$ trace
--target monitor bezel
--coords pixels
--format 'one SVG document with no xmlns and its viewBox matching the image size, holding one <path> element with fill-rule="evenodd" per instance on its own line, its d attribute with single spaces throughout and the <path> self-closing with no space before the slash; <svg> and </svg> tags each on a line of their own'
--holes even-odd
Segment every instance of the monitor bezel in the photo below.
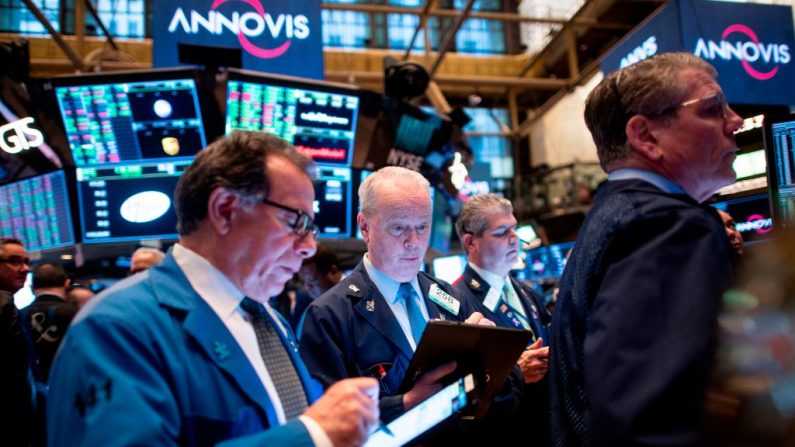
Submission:
<svg viewBox="0 0 795 447">
<path fill-rule="evenodd" d="M 786 222 L 779 206 L 780 194 L 778 185 L 779 179 L 776 169 L 774 141 L 773 138 L 773 125 L 788 122 L 795 123 L 795 114 L 790 113 L 782 114 L 766 115 L 763 120 L 763 143 L 765 152 L 767 167 L 767 188 L 773 222 L 773 228 L 786 228 L 794 224 Z"/>
</svg>

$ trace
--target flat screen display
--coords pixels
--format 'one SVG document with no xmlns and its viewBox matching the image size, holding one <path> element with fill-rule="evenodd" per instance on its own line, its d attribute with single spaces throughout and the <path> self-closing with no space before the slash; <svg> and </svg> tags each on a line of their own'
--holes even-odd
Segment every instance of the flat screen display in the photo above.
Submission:
<svg viewBox="0 0 795 447">
<path fill-rule="evenodd" d="M 785 227 L 793 226 L 795 221 L 795 116 L 789 116 L 781 117 L 765 118 L 764 127 L 764 139 L 766 151 L 768 170 L 768 185 L 773 214 L 773 219 L 776 224 Z"/>
<path fill-rule="evenodd" d="M 456 254 L 458 255 L 453 255 L 437 257 L 432 260 L 433 274 L 436 278 L 452 283 L 458 279 L 463 273 L 467 264 L 466 254 Z"/>
<path fill-rule="evenodd" d="M 773 221 L 768 194 L 759 194 L 750 196 L 714 203 L 714 207 L 728 213 L 735 221 L 737 231 L 742 235 L 745 245 L 747 245 L 772 238 L 773 228 Z"/>
<path fill-rule="evenodd" d="M 192 161 L 186 160 L 163 163 L 134 163 L 103 167 L 89 167 L 77 168 L 77 183 L 83 243 L 98 243 L 132 241 L 147 239 L 168 239 L 177 237 L 176 226 L 177 220 L 173 202 L 175 188 L 179 178 Z"/>
<path fill-rule="evenodd" d="M 529 250 L 525 253 L 526 275 L 526 279 L 530 281 L 561 277 L 571 250 L 574 246 L 574 242 L 566 242 L 548 246 L 544 246 Z"/>
<path fill-rule="evenodd" d="M 71 245 L 75 243 L 75 236 L 65 175 L 63 171 L 55 172 L 26 179 L 0 187 L 0 233 L 4 237 L 13 237 L 22 240 L 29 251 L 43 250 Z"/>
<path fill-rule="evenodd" d="M 240 70 L 230 70 L 227 93 L 226 134 L 239 130 L 263 131 L 277 136 L 291 143 L 300 151 L 319 163 L 349 166 L 353 152 L 360 102 L 359 92 L 355 89 L 326 83 L 276 76 L 268 76 Z"/>
<path fill-rule="evenodd" d="M 346 167 L 324 166 L 318 166 L 318 178 L 315 184 L 315 200 L 314 205 L 315 223 L 319 228 L 319 238 L 347 238 L 351 237 L 352 226 L 351 222 L 352 218 L 352 194 L 351 169 Z"/>
<path fill-rule="evenodd" d="M 188 70 L 154 70 L 154 71 L 55 78 L 52 82 L 75 166 L 88 166 L 144 160 L 167 160 L 179 157 L 192 157 L 207 144 L 193 71 Z"/>
</svg>

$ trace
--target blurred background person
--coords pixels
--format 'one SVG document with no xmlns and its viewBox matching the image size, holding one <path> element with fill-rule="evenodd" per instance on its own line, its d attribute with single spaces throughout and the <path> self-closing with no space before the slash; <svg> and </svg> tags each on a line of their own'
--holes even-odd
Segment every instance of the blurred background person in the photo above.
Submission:
<svg viewBox="0 0 795 447">
<path fill-rule="evenodd" d="M 717 210 L 724 224 L 727 236 L 732 246 L 740 259 L 744 253 L 744 240 L 741 233 L 737 230 L 735 221 L 730 214 L 721 210 Z"/>
<path fill-rule="evenodd" d="M 335 285 L 344 277 L 343 272 L 340 267 L 338 258 L 328 246 L 319 243 L 315 255 L 303 261 L 299 274 L 300 279 L 305 285 L 311 299 L 315 299 Z"/>
<path fill-rule="evenodd" d="M 78 283 L 74 283 L 67 289 L 67 301 L 75 306 L 79 309 L 86 305 L 88 301 L 96 295 L 94 291 L 89 287 L 85 285 Z"/>
<path fill-rule="evenodd" d="M 30 444 L 34 418 L 34 411 L 29 363 L 28 343 L 23 329 L 21 316 L 14 302 L 13 295 L 23 287 L 28 273 L 30 261 L 22 241 L 14 238 L 0 238 L 0 435 L 3 445 L 12 446 L 26 446 Z"/>
<path fill-rule="evenodd" d="M 135 274 L 146 270 L 160 263 L 165 257 L 165 253 L 158 249 L 149 247 L 141 247 L 134 251 L 131 257 L 130 274 Z"/>
</svg>

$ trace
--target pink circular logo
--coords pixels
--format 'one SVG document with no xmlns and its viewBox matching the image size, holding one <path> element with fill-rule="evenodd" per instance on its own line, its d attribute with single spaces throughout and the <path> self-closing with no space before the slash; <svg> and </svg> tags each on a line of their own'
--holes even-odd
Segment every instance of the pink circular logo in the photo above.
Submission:
<svg viewBox="0 0 795 447">
<path fill-rule="evenodd" d="M 292 42 L 289 40 L 274 48 L 268 49 L 259 47 L 255 45 L 243 34 L 241 25 L 241 29 L 238 32 L 238 39 L 243 49 L 249 53 L 259 58 L 266 59 L 276 58 L 284 54 L 289 48 Z M 261 3 L 256 0 L 237 0 L 248 4 L 261 16 L 265 16 L 265 10 Z M 211 6 L 211 10 L 214 10 L 222 4 L 232 0 L 215 0 Z"/>
<path fill-rule="evenodd" d="M 757 214 L 753 214 L 755 215 L 750 215 L 747 219 L 748 224 L 753 224 L 754 231 L 760 234 L 764 234 L 768 233 L 772 230 L 772 226 L 768 226 L 767 220 L 764 216 Z"/>
<path fill-rule="evenodd" d="M 758 46 L 759 40 L 754 31 L 749 28 L 748 26 L 740 24 L 733 24 L 726 28 L 723 32 L 721 37 L 724 41 L 731 33 L 738 33 L 746 35 L 753 44 Z M 777 74 L 779 67 L 777 66 L 767 72 L 761 72 L 757 70 L 744 58 L 743 58 L 741 63 L 746 72 L 752 77 L 758 80 L 768 80 L 772 78 Z"/>
</svg>

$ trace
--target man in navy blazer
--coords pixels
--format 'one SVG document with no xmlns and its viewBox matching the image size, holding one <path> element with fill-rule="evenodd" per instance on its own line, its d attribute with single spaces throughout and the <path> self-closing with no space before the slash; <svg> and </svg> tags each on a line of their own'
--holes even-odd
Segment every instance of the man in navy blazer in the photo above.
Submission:
<svg viewBox="0 0 795 447">
<path fill-rule="evenodd" d="M 722 297 L 732 275 L 732 251 L 720 220 L 713 208 L 699 204 L 736 178 L 732 167 L 736 149 L 734 134 L 743 121 L 727 104 L 712 66 L 690 53 L 665 53 L 607 75 L 589 95 L 584 116 L 593 137 L 602 168 L 608 173 L 608 181 L 600 188 L 562 276 L 551 332 L 550 375 L 551 432 L 554 446 L 698 445 L 704 397 L 715 347 L 717 320 Z"/>
<path fill-rule="evenodd" d="M 359 189 L 361 208 L 357 220 L 369 250 L 352 273 L 313 302 L 307 310 L 300 334 L 300 352 L 313 376 L 326 387 L 346 377 L 372 377 L 378 379 L 380 386 L 380 408 L 382 419 L 389 421 L 417 404 L 441 387 L 439 380 L 454 370 L 455 364 L 443 365 L 421 377 L 413 388 L 404 394 L 398 391 L 419 338 L 414 335 L 415 324 L 408 306 L 415 306 L 421 327 L 430 319 L 454 320 L 488 324 L 479 313 L 472 314 L 471 306 L 458 298 L 450 285 L 419 271 L 429 242 L 431 219 L 429 184 L 419 173 L 400 167 L 385 167 L 369 176 Z M 413 291 L 410 298 L 400 295 L 401 284 Z"/>
<path fill-rule="evenodd" d="M 312 163 L 284 141 L 263 133 L 236 132 L 203 150 L 179 180 L 175 194 L 180 239 L 160 265 L 122 281 L 94 299 L 77 315 L 59 351 L 51 374 L 48 417 L 50 445 L 247 445 L 336 446 L 361 445 L 377 419 L 376 382 L 370 378 L 341 382 L 323 395 L 298 355 L 295 338 L 286 323 L 266 303 L 300 267 L 302 259 L 315 252 L 315 234 L 312 216 L 314 193 L 311 177 Z"/>
<path fill-rule="evenodd" d="M 489 434 L 491 442 L 497 442 L 496 436 L 508 442 L 530 433 L 534 442 L 545 446 L 548 442 L 547 382 L 544 378 L 547 372 L 549 347 L 542 346 L 548 338 L 547 333 L 551 318 L 544 305 L 543 300 L 532 288 L 515 280 L 509 273 L 518 260 L 519 250 L 519 239 L 516 232 L 517 221 L 513 214 L 513 206 L 509 200 L 490 193 L 475 195 L 464 203 L 456 222 L 456 231 L 467 256 L 467 265 L 463 273 L 453 284 L 464 299 L 468 300 L 487 318 L 502 327 L 532 331 L 534 335 L 533 342 L 521 355 L 518 365 L 524 379 L 519 412 L 492 422 L 493 426 Z"/>
</svg>

